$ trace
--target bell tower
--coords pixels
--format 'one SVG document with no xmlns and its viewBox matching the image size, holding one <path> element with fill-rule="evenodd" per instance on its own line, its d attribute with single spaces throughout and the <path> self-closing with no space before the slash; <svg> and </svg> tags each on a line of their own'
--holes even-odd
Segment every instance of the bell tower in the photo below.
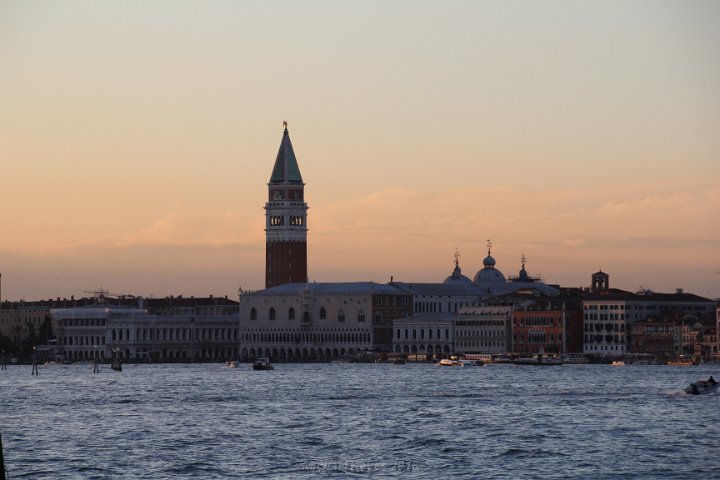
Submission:
<svg viewBox="0 0 720 480">
<path fill-rule="evenodd" d="M 304 200 L 304 185 L 287 128 L 287 122 L 283 122 L 284 130 L 280 146 L 268 186 L 268 199 L 265 205 L 266 227 L 266 288 L 272 287 L 288 283 L 307 282 L 307 213 L 308 207 Z"/>
</svg>

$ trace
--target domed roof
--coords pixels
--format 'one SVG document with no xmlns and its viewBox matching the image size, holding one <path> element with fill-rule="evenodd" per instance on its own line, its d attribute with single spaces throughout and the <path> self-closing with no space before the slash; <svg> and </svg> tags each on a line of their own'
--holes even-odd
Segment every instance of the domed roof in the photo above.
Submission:
<svg viewBox="0 0 720 480">
<path fill-rule="evenodd" d="M 526 270 L 523 265 L 523 268 L 519 271 L 518 280 L 520 281 L 532 281 L 529 276 Z"/>
<path fill-rule="evenodd" d="M 478 271 L 473 280 L 473 283 L 477 284 L 486 283 L 505 283 L 506 280 L 502 272 L 492 266 L 487 266 L 479 271 Z"/>
<path fill-rule="evenodd" d="M 486 267 L 494 267 L 494 266 L 496 263 L 495 259 L 489 254 L 488 254 L 486 258 L 483 261 L 483 265 Z"/>
<path fill-rule="evenodd" d="M 473 280 L 473 283 L 477 284 L 498 283 L 500 282 L 505 283 L 506 279 L 502 272 L 496 269 L 495 268 L 496 261 L 491 255 L 492 242 L 488 239 L 487 245 L 488 253 L 483 262 L 484 267 L 482 270 L 478 271 Z"/>
<path fill-rule="evenodd" d="M 459 265 L 459 258 L 460 254 L 456 251 L 454 256 L 455 258 L 455 267 L 451 275 L 446 278 L 443 282 L 445 284 L 453 283 L 454 284 L 470 284 L 472 283 L 470 279 L 462 274 Z"/>
<path fill-rule="evenodd" d="M 471 280 L 466 276 L 462 275 L 460 267 L 456 265 L 455 269 L 454 269 L 452 274 L 446 278 L 443 282 L 445 284 L 453 283 L 458 284 L 472 284 Z"/>
</svg>

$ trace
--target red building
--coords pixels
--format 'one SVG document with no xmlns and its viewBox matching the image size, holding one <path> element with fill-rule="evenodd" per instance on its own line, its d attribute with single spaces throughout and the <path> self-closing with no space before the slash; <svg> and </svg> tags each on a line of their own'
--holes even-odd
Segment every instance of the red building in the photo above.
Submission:
<svg viewBox="0 0 720 480">
<path fill-rule="evenodd" d="M 667 318 L 662 319 L 655 317 L 650 318 L 634 323 L 631 328 L 631 336 L 630 353 L 637 354 L 647 354 L 671 356 L 676 354 L 676 347 L 675 343 L 678 328 L 673 321 Z"/>
<path fill-rule="evenodd" d="M 532 309 L 513 311 L 513 352 L 526 354 L 545 353 L 562 353 L 563 325 L 563 314 L 561 310 Z"/>
</svg>

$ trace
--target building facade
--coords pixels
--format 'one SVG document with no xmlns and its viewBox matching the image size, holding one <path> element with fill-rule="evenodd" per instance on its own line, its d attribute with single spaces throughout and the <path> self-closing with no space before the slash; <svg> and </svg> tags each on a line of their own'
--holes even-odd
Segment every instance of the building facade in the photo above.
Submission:
<svg viewBox="0 0 720 480">
<path fill-rule="evenodd" d="M 513 350 L 512 339 L 512 307 L 502 306 L 488 306 L 486 307 L 465 307 L 459 310 L 454 321 L 454 329 L 455 349 L 457 353 L 474 354 L 504 354 Z"/>
<path fill-rule="evenodd" d="M 646 290 L 636 293 L 614 289 L 593 294 L 583 302 L 584 329 L 584 353 L 602 356 L 621 356 L 628 352 L 632 343 L 632 324 L 658 316 L 671 316 L 690 325 L 717 308 L 714 301 L 678 290 L 675 294 L 657 293 Z M 681 343 L 682 335 L 678 334 L 676 344 Z"/>
<path fill-rule="evenodd" d="M 98 296 L 93 304 L 75 307 L 50 309 L 50 314 L 56 327 L 57 336 L 56 353 L 68 361 L 86 361 L 95 358 L 106 361 L 115 353 L 127 361 L 149 361 L 162 362 L 185 361 L 216 361 L 236 358 L 238 354 L 238 302 L 222 298 L 167 297 L 160 299 L 114 299 Z"/>
<path fill-rule="evenodd" d="M 441 357 L 455 352 L 454 335 L 454 314 L 444 313 L 417 313 L 409 317 L 396 319 L 394 325 L 393 352 L 400 354 L 407 354 L 426 355 Z"/>
<path fill-rule="evenodd" d="M 412 312 L 411 296 L 390 285 L 370 282 L 342 283 L 312 283 L 287 284 L 255 292 L 246 292 L 240 295 L 240 359 L 251 360 L 259 356 L 266 356 L 279 361 L 298 361 L 329 360 L 368 351 L 381 352 L 390 352 L 392 345 L 392 326 L 395 319 L 410 316 Z"/>
</svg>

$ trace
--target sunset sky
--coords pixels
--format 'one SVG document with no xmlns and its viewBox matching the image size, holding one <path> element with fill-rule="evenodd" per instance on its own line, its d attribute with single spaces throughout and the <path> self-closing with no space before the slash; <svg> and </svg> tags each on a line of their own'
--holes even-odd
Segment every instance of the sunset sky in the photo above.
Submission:
<svg viewBox="0 0 720 480">
<path fill-rule="evenodd" d="M 586 286 L 598 268 L 610 273 L 611 286 L 635 291 L 641 287 L 665 293 L 680 288 L 704 296 L 720 298 L 720 2 L 714 1 L 181 1 L 0 1 L 0 268 L 3 300 L 80 296 L 95 289 L 146 296 L 185 295 L 237 295 L 238 288 L 259 290 L 264 284 L 264 202 L 285 119 L 306 185 L 310 281 L 440 281 L 451 273 L 457 247 L 463 272 L 471 278 L 481 265 L 490 238 L 499 270 L 516 275 L 524 252 L 528 271 L 555 285 Z"/>
</svg>

